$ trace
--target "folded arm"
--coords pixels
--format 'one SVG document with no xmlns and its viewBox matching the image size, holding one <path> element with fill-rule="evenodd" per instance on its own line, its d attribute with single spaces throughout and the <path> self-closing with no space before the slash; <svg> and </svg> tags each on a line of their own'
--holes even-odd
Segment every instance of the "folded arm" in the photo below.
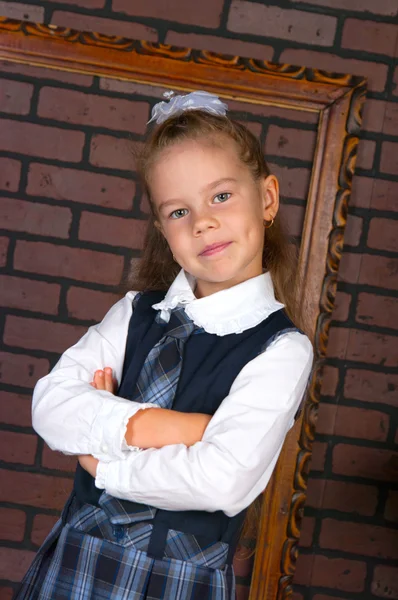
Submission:
<svg viewBox="0 0 398 600">
<path fill-rule="evenodd" d="M 99 324 L 90 327 L 84 336 L 73 346 L 64 352 L 50 373 L 38 381 L 34 389 L 32 401 L 32 421 L 34 429 L 45 441 L 51 449 L 60 451 L 66 454 L 90 454 L 103 461 L 107 461 L 126 458 L 130 453 L 122 445 L 123 437 L 129 420 L 138 410 L 156 406 L 152 404 L 143 404 L 118 397 L 106 390 L 98 390 L 90 385 L 95 371 L 103 368 L 107 365 L 112 368 L 116 378 L 120 383 L 123 365 L 128 327 L 132 311 L 132 302 L 135 292 L 128 292 L 123 298 L 114 304 Z"/>
<path fill-rule="evenodd" d="M 125 461 L 99 462 L 97 470 L 96 485 L 116 497 L 148 504 L 168 510 L 222 510 L 231 517 L 245 508 L 265 489 L 282 447 L 286 434 L 293 424 L 295 414 L 305 391 L 312 365 L 313 355 L 312 345 L 306 336 L 297 332 L 285 334 L 271 344 L 266 351 L 247 364 L 236 378 L 228 396 L 224 400 L 208 424 L 201 440 L 191 446 L 182 443 L 144 450 L 137 454 L 131 454 Z"/>
</svg>

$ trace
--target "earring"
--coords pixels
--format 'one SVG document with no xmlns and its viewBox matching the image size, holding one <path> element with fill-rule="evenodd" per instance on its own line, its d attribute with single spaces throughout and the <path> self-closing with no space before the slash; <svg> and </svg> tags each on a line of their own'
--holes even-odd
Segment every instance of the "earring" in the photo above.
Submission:
<svg viewBox="0 0 398 600">
<path fill-rule="evenodd" d="M 269 228 L 273 225 L 274 221 L 274 218 L 271 214 L 271 223 L 268 225 L 266 220 L 263 221 L 264 228 Z"/>
</svg>

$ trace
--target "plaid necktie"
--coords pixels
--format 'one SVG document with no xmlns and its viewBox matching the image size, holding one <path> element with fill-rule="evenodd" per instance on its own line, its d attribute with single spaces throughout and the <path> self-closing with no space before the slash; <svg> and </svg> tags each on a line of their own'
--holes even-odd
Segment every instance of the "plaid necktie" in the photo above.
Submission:
<svg viewBox="0 0 398 600">
<path fill-rule="evenodd" d="M 154 403 L 163 408 L 171 408 L 175 394 L 181 369 L 184 343 L 194 331 L 199 333 L 198 329 L 186 314 L 184 308 L 178 307 L 171 312 L 170 319 L 165 327 L 164 334 L 160 340 L 149 353 L 141 370 L 134 389 L 132 400 L 147 403 Z"/>
</svg>

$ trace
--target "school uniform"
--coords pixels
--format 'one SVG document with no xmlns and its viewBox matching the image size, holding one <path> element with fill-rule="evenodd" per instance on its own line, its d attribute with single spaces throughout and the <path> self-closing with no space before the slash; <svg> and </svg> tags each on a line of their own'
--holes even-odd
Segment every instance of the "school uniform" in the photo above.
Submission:
<svg viewBox="0 0 398 600">
<path fill-rule="evenodd" d="M 228 600 L 236 598 L 232 561 L 248 505 L 265 489 L 282 447 L 285 436 L 297 416 L 312 367 L 313 351 L 309 338 L 290 321 L 282 304 L 275 299 L 270 273 L 265 273 L 233 287 L 197 300 L 194 295 L 195 280 L 182 270 L 166 292 L 129 293 L 111 308 L 101 323 L 90 328 L 79 342 L 64 353 L 50 374 L 38 381 L 33 394 L 33 425 L 51 448 L 70 454 L 92 454 L 100 460 L 95 480 L 78 465 L 73 490 L 60 519 L 39 550 L 14 600 L 67 598 L 115 600 L 127 599 Z M 127 445 L 124 436 L 128 420 L 137 410 L 153 407 L 164 407 L 184 412 L 200 412 L 213 415 L 201 441 L 188 448 L 182 443 L 145 450 Z M 95 370 L 111 365 L 119 382 L 118 396 L 90 387 Z"/>
</svg>

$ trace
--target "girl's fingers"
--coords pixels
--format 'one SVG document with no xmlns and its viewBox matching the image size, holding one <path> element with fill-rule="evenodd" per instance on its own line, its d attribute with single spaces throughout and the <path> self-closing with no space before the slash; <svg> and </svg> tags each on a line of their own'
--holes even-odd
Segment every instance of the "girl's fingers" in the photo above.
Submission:
<svg viewBox="0 0 398 600">
<path fill-rule="evenodd" d="M 97 370 L 94 375 L 94 381 L 96 389 L 101 390 L 105 390 L 105 381 L 104 372 L 101 370 Z"/>
<path fill-rule="evenodd" d="M 112 375 L 112 370 L 109 366 L 104 369 L 105 373 L 105 389 L 110 392 L 113 393 L 114 389 L 114 387 Z"/>
</svg>

